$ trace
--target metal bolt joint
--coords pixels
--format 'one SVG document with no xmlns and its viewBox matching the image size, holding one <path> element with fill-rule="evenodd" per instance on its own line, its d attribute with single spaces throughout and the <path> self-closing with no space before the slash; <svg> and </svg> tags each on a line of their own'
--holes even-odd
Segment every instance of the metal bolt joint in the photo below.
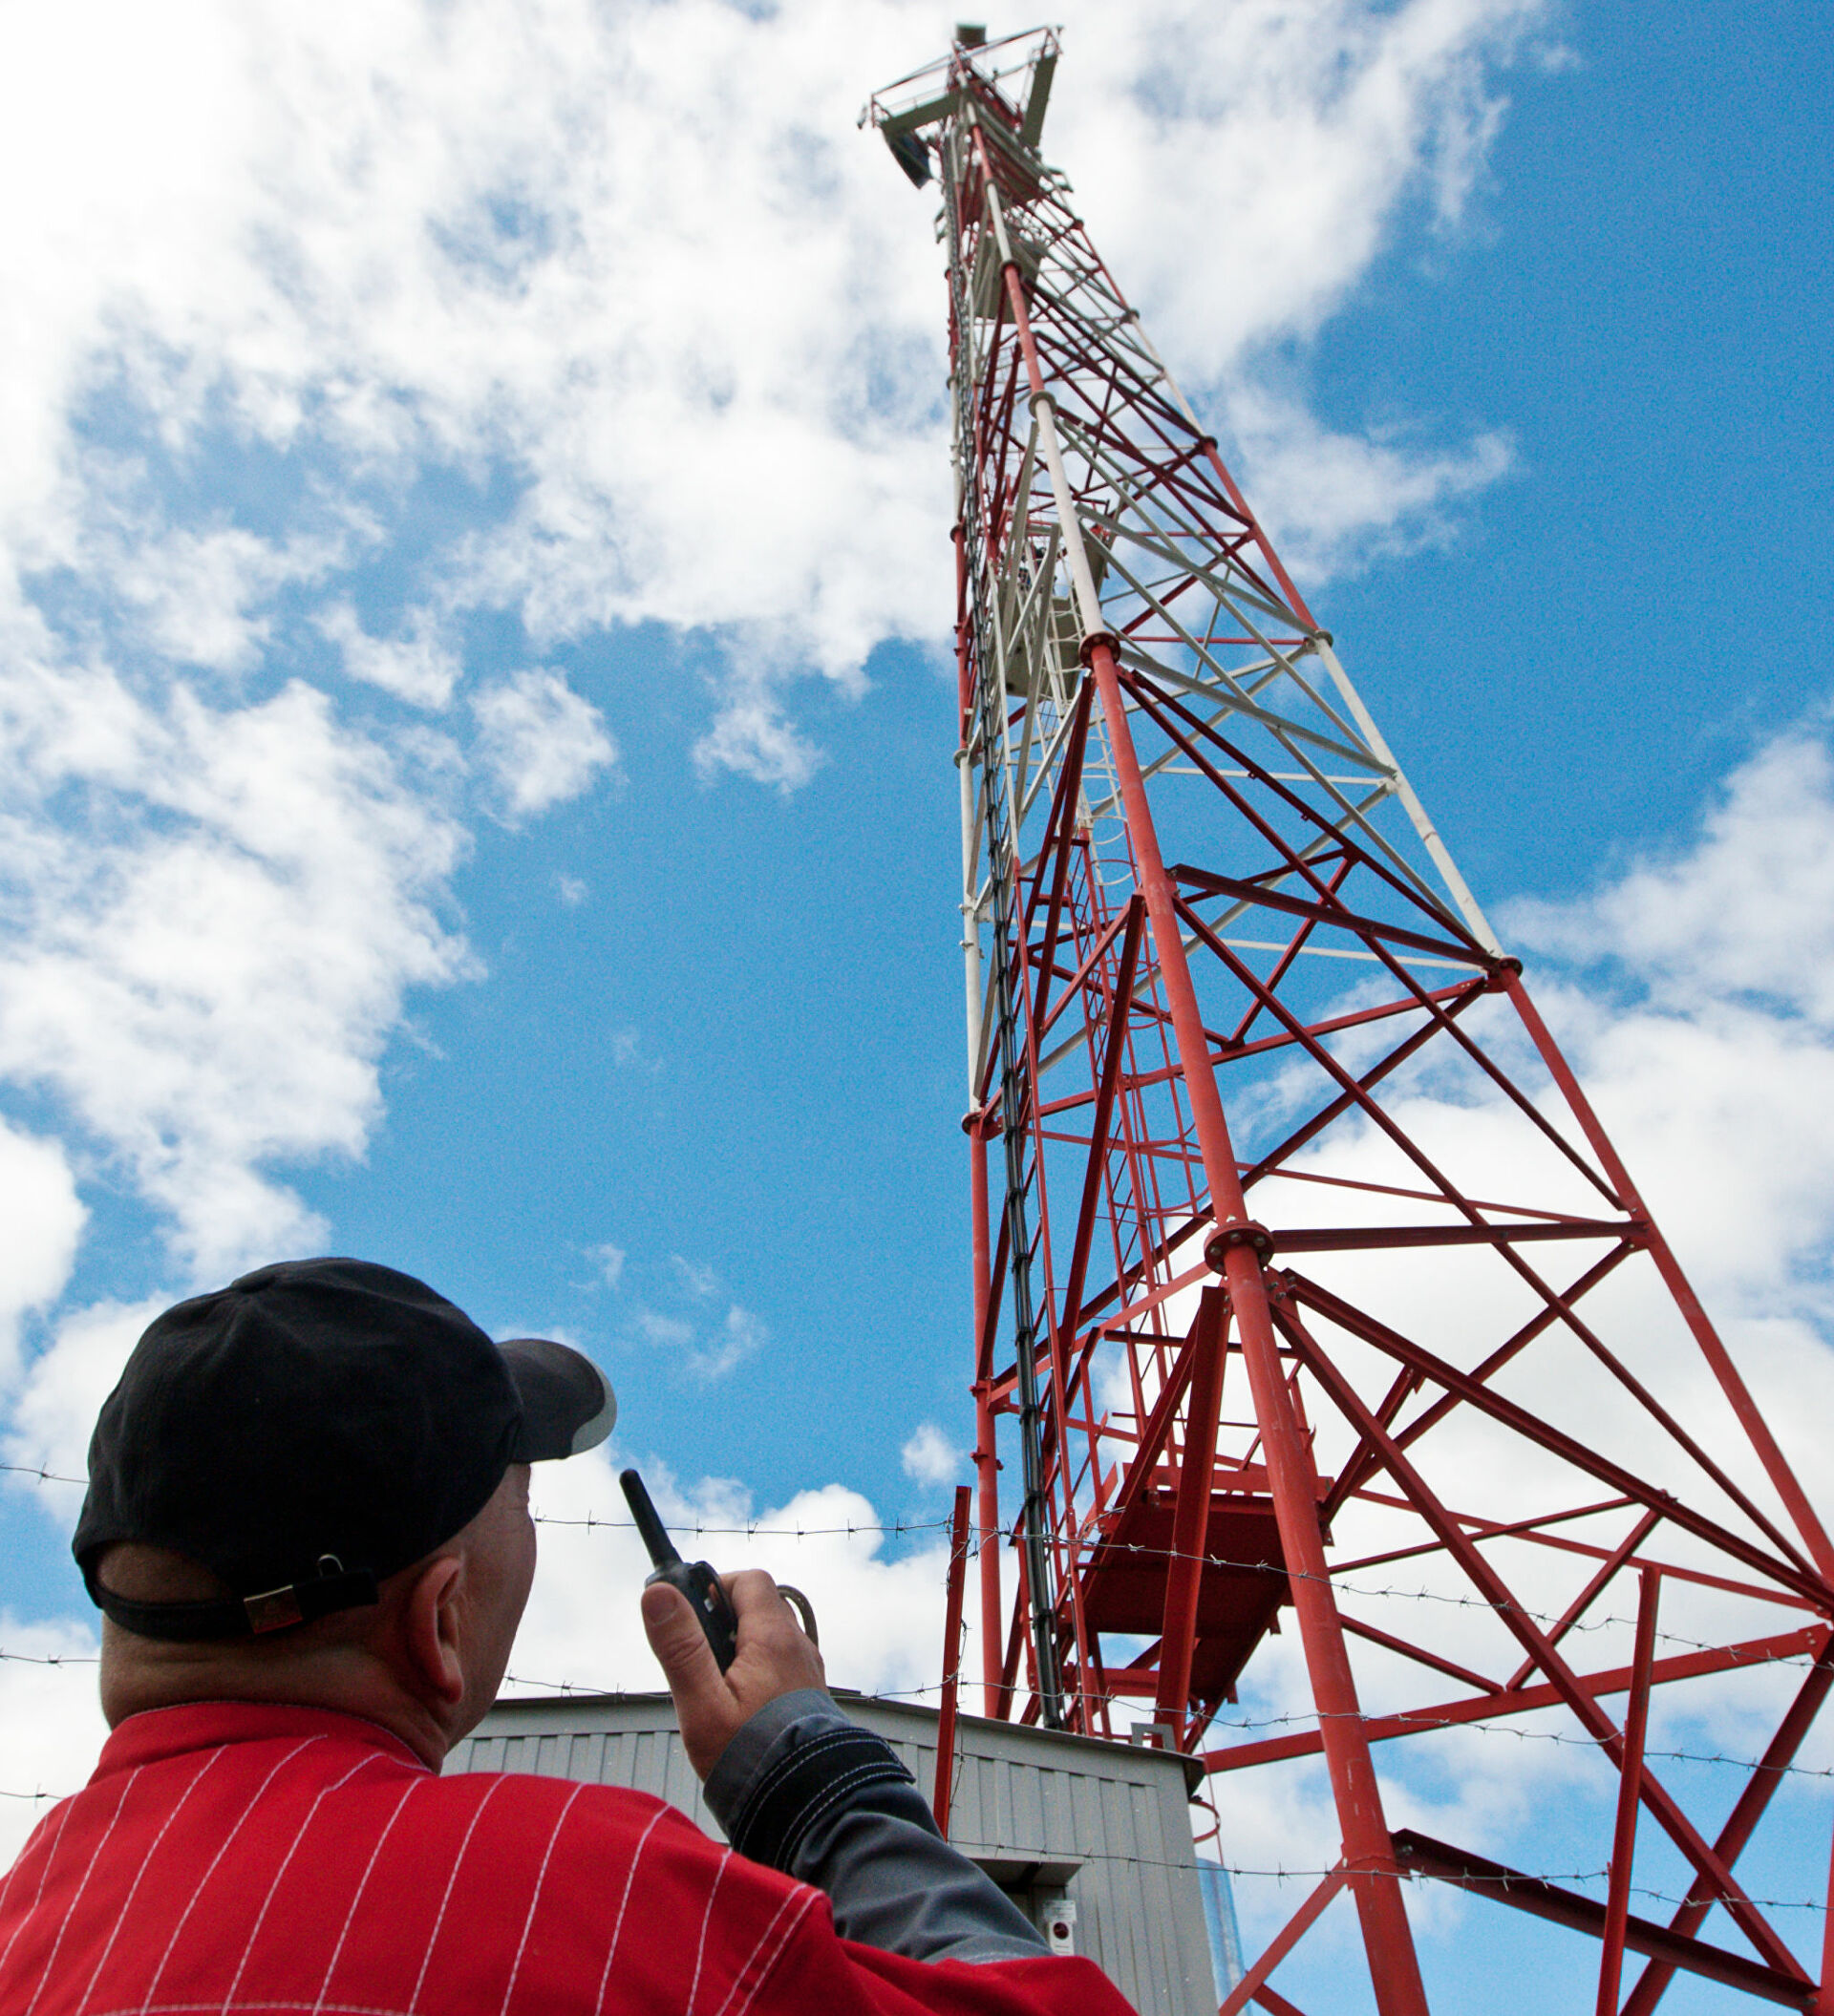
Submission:
<svg viewBox="0 0 1834 2016">
<path fill-rule="evenodd" d="M 1273 1254 L 1273 1239 L 1267 1227 L 1254 1220 L 1233 1220 L 1220 1225 L 1206 1238 L 1204 1250 L 1205 1263 L 1215 1274 L 1224 1274 L 1227 1254 L 1238 1247 L 1249 1246 L 1264 1264 Z"/>
</svg>

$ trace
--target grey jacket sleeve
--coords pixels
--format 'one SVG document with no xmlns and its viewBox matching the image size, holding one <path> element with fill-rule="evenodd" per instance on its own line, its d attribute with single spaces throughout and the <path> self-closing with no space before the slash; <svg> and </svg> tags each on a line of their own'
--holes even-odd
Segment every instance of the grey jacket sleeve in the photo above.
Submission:
<svg viewBox="0 0 1834 2016">
<path fill-rule="evenodd" d="M 1049 1949 L 1026 1917 L 981 1870 L 943 1839 L 909 1773 L 884 1740 L 850 1723 L 826 1692 L 805 1688 L 780 1697 L 758 1711 L 732 1741 L 705 1784 L 705 1801 L 737 1851 L 827 1893 L 841 1936 L 912 1959 L 981 1962 L 1033 1958 Z"/>
</svg>

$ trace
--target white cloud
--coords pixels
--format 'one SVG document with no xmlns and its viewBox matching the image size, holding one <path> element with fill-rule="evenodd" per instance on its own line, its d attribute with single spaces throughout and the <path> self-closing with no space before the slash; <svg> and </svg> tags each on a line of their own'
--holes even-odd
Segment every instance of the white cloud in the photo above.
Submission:
<svg viewBox="0 0 1834 2016">
<path fill-rule="evenodd" d="M 98 1650 L 96 1633 L 86 1622 L 22 1622 L 10 1611 L 0 1611 L 0 1648 L 11 1656 L 0 1662 L 0 1866 L 10 1866 L 27 1837 L 50 1809 L 51 1799 L 78 1790 L 90 1773 L 106 1732 L 98 1703 L 93 1663 Z"/>
<path fill-rule="evenodd" d="M 601 1282 L 606 1286 L 615 1288 L 622 1279 L 627 1257 L 625 1249 L 609 1242 L 586 1248 L 586 1258 L 593 1262 L 599 1272 Z"/>
<path fill-rule="evenodd" d="M 480 601 L 519 609 L 538 636 L 650 620 L 695 628 L 729 651 L 697 762 L 793 788 L 817 758 L 787 707 L 792 682 L 814 671 L 852 690 L 875 642 L 941 632 L 949 602 L 940 288 L 928 212 L 852 120 L 864 93 L 937 51 L 940 21 L 910 0 L 752 11 L 698 0 L 608 12 L 582 0 L 308 11 L 204 0 L 163 11 L 157 37 L 128 0 L 83 0 L 19 24 L 0 110 L 9 187 L 33 190 L 0 222 L 14 307 L 0 368 L 11 456 L 0 481 L 0 529 L 31 565 L 71 560 L 100 514 L 113 524 L 132 457 L 100 457 L 71 424 L 97 398 L 144 414 L 158 443 L 139 477 L 207 441 L 310 460 L 296 517 L 363 541 L 388 541 L 417 477 L 460 499 L 507 477 L 496 527 L 449 531 L 419 564 L 448 610 Z M 1268 347 L 1311 334 L 1425 209 L 1442 229 L 1465 214 L 1503 111 L 1496 83 L 1547 11 L 1535 0 L 1248 0 L 1223 13 L 1171 0 L 1121 11 L 1081 0 L 1070 9 L 1048 150 L 1071 171 L 1102 247 L 1197 394 L 1241 426 L 1250 489 L 1265 467 L 1297 547 L 1332 564 L 1423 526 L 1499 466 L 1497 443 L 1417 444 L 1400 429 L 1362 442 L 1324 435 L 1300 404 L 1261 394 Z M 154 534 L 114 566 L 129 600 L 182 574 L 196 597 L 170 647 L 210 665 L 243 664 L 274 619 L 249 610 L 288 545 L 209 522 Z M 451 665 L 410 630 L 407 643 L 352 642 L 350 675 L 437 706 Z M 1329 454 L 1346 487 L 1288 479 L 1299 449 Z M 169 627 L 187 599 L 158 590 Z"/>
<path fill-rule="evenodd" d="M 924 1421 L 906 1442 L 901 1451 L 901 1462 L 906 1475 L 921 1484 L 933 1487 L 946 1485 L 957 1480 L 963 1461 L 963 1454 L 938 1425 Z"/>
<path fill-rule="evenodd" d="M 332 603 L 317 619 L 326 636 L 339 646 L 343 668 L 348 676 L 388 690 L 408 703 L 431 710 L 444 709 L 462 671 L 458 658 L 439 642 L 427 611 L 418 611 L 409 620 L 406 635 L 389 640 L 368 635 L 349 602 Z"/>
<path fill-rule="evenodd" d="M 815 1607 L 830 1683 L 864 1690 L 932 1689 L 940 1653 L 947 1548 L 941 1544 L 886 1560 L 883 1519 L 866 1498 L 836 1483 L 802 1491 L 782 1506 L 758 1511 L 749 1491 L 732 1480 L 706 1479 L 685 1487 L 661 1463 L 638 1461 L 671 1537 L 687 1559 L 707 1558 L 722 1570 L 757 1565 L 805 1592 Z M 535 1508 L 548 1519 L 595 1520 L 593 1525 L 543 1524 L 537 1581 L 510 1666 L 519 1678 L 592 1688 L 655 1689 L 663 1684 L 641 1630 L 636 1601 L 650 1565 L 614 1479 L 618 1459 L 601 1451 L 537 1472 Z"/>
<path fill-rule="evenodd" d="M 0 1206 L 9 1233 L 0 1254 L 0 1393 L 11 1387 L 18 1371 L 19 1325 L 25 1316 L 56 1301 L 68 1281 L 87 1217 L 65 1151 L 59 1142 L 28 1135 L 0 1121 Z"/>
<path fill-rule="evenodd" d="M 689 1372 L 702 1385 L 715 1384 L 762 1348 L 770 1337 L 767 1326 L 755 1314 L 736 1304 L 730 1304 L 721 1319 L 710 1321 L 699 1315 L 688 1318 L 646 1307 L 635 1311 L 634 1321 L 646 1344 L 677 1353 Z M 704 1296 L 690 1289 L 696 1302 L 711 1298 L 712 1288 Z"/>
<path fill-rule="evenodd" d="M 1776 738 L 1735 771 L 1707 811 L 1695 839 L 1663 859 L 1643 861 L 1584 902 L 1565 904 L 1525 901 L 1509 906 L 1505 919 L 1520 941 L 1573 962 L 1615 966 L 1659 1005 L 1693 1009 L 1702 998 L 1727 1004 L 1778 1004 L 1822 1031 L 1834 1028 L 1834 757 L 1823 735 L 1810 732 Z"/>
<path fill-rule="evenodd" d="M 1451 450 L 1420 445 L 1399 431 L 1374 429 L 1354 435 L 1326 428 L 1295 399 L 1276 395 L 1265 384 L 1248 383 L 1232 388 L 1226 402 L 1231 430 L 1253 475 L 1256 512 L 1279 541 L 1284 560 L 1303 580 L 1353 570 L 1374 557 L 1447 541 L 1456 535 L 1459 507 L 1503 476 L 1511 466 L 1512 451 L 1504 435 L 1487 432 Z"/>
<path fill-rule="evenodd" d="M 677 1306 L 672 1311 L 645 1305 L 634 1308 L 630 1319 L 643 1345 L 674 1354 L 693 1378 L 706 1386 L 725 1378 L 766 1346 L 771 1335 L 768 1326 L 757 1314 L 725 1296 L 716 1267 L 671 1254 L 670 1267 L 675 1285 Z M 723 1303 L 724 1315 L 715 1313 Z"/>
<path fill-rule="evenodd" d="M 121 599 L 139 610 L 145 639 L 157 652 L 179 663 L 224 673 L 244 673 L 257 663 L 271 635 L 271 623 L 250 611 L 284 583 L 322 573 L 330 555 L 312 545 L 292 553 L 236 526 L 219 525 L 203 531 L 178 529 L 149 535 L 136 527 L 121 538 L 110 572 Z"/>
<path fill-rule="evenodd" d="M 941 298 L 928 214 L 852 119 L 864 92 L 933 51 L 940 24 L 911 0 L 753 11 L 692 0 L 608 12 L 585 0 L 320 10 L 186 0 L 150 23 L 128 0 L 83 0 L 16 20 L 0 96 L 0 186 L 32 194 L 0 209 L 11 312 L 0 336 L 0 738 L 6 757 L 0 1073 L 63 1102 L 73 1147 L 168 1220 L 182 1265 L 211 1272 L 319 1235 L 285 1167 L 361 1152 L 380 1109 L 377 1068 L 416 989 L 471 971 L 446 905 L 467 838 L 453 811 L 467 758 L 514 823 L 580 794 L 618 760 L 598 703 L 547 668 L 527 668 L 475 694 L 472 749 L 380 707 L 449 708 L 467 618 L 519 617 L 534 641 L 650 620 L 674 626 L 710 704 L 693 763 L 792 791 L 823 760 L 794 704 L 811 677 L 856 694 L 876 643 L 941 633 L 949 605 Z M 1290 356 L 1271 394 L 1261 352 L 1340 305 L 1423 194 L 1446 222 L 1465 204 L 1500 114 L 1495 80 L 1538 11 L 1523 0 L 1246 6 L 1223 25 L 1170 0 L 1129 11 L 1077 6 L 1051 130 L 1116 265 L 1203 398 L 1233 415 L 1294 537 L 1332 561 L 1433 532 L 1497 463 L 1494 446 L 1327 435 L 1308 417 Z M 740 1310 L 706 1361 L 725 1365 L 757 1346 Z M 1330 485 L 1290 480 L 1299 445 L 1333 457 Z M 411 577 L 399 613 L 364 618 L 390 571 Z M 1216 258 L 1183 256 L 1193 202 Z M 1193 52 L 1186 76 L 1164 74 L 1168 47 Z"/>
<path fill-rule="evenodd" d="M 0 664 L 0 740 L 8 755 L 0 809 L 9 862 L 0 888 L 7 930 L 0 951 L 0 1074 L 58 1095 L 76 1125 L 171 1221 L 183 1263 L 208 1274 L 318 1236 L 314 1220 L 265 1170 L 272 1161 L 360 1153 L 381 1103 L 375 1068 L 411 985 L 444 985 L 469 970 L 466 948 L 437 913 L 464 841 L 457 826 L 414 790 L 383 749 L 341 729 L 324 694 L 295 683 L 256 706 L 215 709 L 179 686 L 160 709 L 139 701 L 118 678 L 24 654 Z"/>
<path fill-rule="evenodd" d="M 671 1255 L 672 1265 L 685 1291 L 695 1300 L 708 1300 L 717 1292 L 718 1281 L 716 1270 L 708 1264 L 692 1263 L 679 1255 Z"/>
<path fill-rule="evenodd" d="M 479 751 L 481 761 L 496 780 L 511 816 L 519 818 L 540 813 L 583 794 L 599 771 L 616 763 L 617 750 L 597 709 L 570 689 L 561 674 L 527 668 L 475 694 L 471 704 L 480 725 Z"/>
<path fill-rule="evenodd" d="M 697 773 L 707 782 L 725 770 L 789 793 L 807 782 L 821 765 L 821 753 L 787 721 L 779 701 L 764 687 L 748 681 L 726 697 L 711 728 L 696 741 L 692 756 Z"/>
<path fill-rule="evenodd" d="M 1460 223 L 1480 182 L 1505 107 L 1496 77 L 1551 17 L 1536 0 L 1455 0 L 1376 9 L 1351 0 L 1244 0 L 1224 11 L 1196 4 L 1073 13 L 1049 130 L 1108 259 L 1124 244 L 1119 278 L 1182 368 L 1205 382 L 1227 380 L 1263 347 L 1321 327 L 1421 205 L 1442 230 Z"/>
<path fill-rule="evenodd" d="M 729 1305 L 723 1321 L 687 1354 L 687 1364 L 702 1384 L 711 1384 L 724 1378 L 766 1346 L 770 1333 L 766 1325 L 754 1313 L 736 1304 Z"/>
<path fill-rule="evenodd" d="M 7 1460 L 79 1480 L 87 1475 L 88 1444 L 97 1416 L 141 1332 L 167 1304 L 161 1297 L 131 1305 L 105 1302 L 80 1308 L 62 1319 L 53 1342 L 32 1360 L 11 1411 L 3 1440 Z M 46 1511 L 73 1523 L 81 1496 L 67 1489 L 32 1483 Z"/>
</svg>

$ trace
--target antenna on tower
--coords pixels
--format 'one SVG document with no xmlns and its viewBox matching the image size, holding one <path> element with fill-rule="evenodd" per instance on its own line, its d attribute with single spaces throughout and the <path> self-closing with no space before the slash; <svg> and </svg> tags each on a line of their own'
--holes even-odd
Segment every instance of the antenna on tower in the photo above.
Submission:
<svg viewBox="0 0 1834 2016">
<path fill-rule="evenodd" d="M 1290 1960 L 1337 1899 L 1353 1905 L 1381 2016 L 1419 2016 L 1428 2004 L 1399 1879 L 1434 1877 L 1592 1938 L 1602 2009 L 1618 2010 L 1623 1969 L 1641 1965 L 1623 2007 L 1647 2016 L 1677 1970 L 1796 2007 L 1833 2006 L 1736 1868 L 1834 1681 L 1834 1548 L 1800 1480 L 1334 647 L 1100 255 L 1038 140 L 1060 50 L 1053 29 L 991 41 L 961 27 L 948 55 L 873 96 L 862 117 L 942 186 L 957 490 L 956 749 L 961 787 L 980 1611 L 985 1710 L 1091 1735 L 1165 1742 L 1207 1775 L 1325 1772 L 1342 1850 L 1222 2008 L 1233 2016 Z M 1589 1756 L 1595 1780 L 1566 1832 L 1595 1823 L 1605 1899 L 1388 1823 L 1374 1746 L 1469 1727 L 1514 1730 L 1532 1713 Z M 1776 1732 L 1745 1764 L 1730 1820 L 1691 1816 L 1682 1782 L 1645 1742 L 1657 1688 L 1792 1666 L 1743 1705 Z M 1633 1856 L 1660 1838 L 1686 1893 L 1664 1925 L 1629 1912 Z M 1279 1697 L 1275 1730 L 1224 1716 L 1242 1690 Z M 1304 1677 L 1268 1657 L 1284 1617 L 1297 1631 Z M 1732 1921 L 1738 1950 L 1697 1936 L 1716 1908 Z M 1016 1445 L 1018 1491 L 1002 1499 L 1000 1451 Z"/>
</svg>

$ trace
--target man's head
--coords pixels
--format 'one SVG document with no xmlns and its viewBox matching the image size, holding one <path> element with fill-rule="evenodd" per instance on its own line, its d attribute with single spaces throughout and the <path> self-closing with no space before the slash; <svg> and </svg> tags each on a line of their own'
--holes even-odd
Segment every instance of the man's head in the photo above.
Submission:
<svg viewBox="0 0 1834 2016">
<path fill-rule="evenodd" d="M 533 1574 L 534 1539 L 526 1509 L 527 1465 L 586 1449 L 608 1433 L 616 1411 L 608 1382 L 582 1354 L 542 1339 L 495 1344 L 446 1300 L 413 1278 L 357 1261 L 315 1260 L 272 1265 L 165 1312 L 145 1332 L 98 1420 L 90 1454 L 90 1489 L 73 1545 L 89 1589 L 104 1612 L 103 1698 L 111 1718 L 207 1692 L 350 1708 L 399 1728 L 426 1754 L 436 1754 L 490 1705 Z"/>
</svg>

